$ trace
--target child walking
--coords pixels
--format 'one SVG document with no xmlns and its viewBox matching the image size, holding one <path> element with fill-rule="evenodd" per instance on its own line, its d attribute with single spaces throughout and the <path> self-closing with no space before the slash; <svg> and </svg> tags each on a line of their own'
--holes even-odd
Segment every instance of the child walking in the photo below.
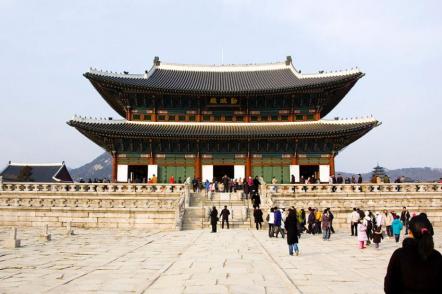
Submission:
<svg viewBox="0 0 442 294">
<path fill-rule="evenodd" d="M 367 227 L 360 219 L 358 222 L 357 228 L 359 248 L 362 249 L 366 248 L 365 246 L 365 242 L 369 239 L 368 238 L 366 233 Z"/>
<path fill-rule="evenodd" d="M 379 249 L 379 245 L 381 242 L 382 237 L 383 239 L 382 226 L 375 226 L 374 232 L 373 235 L 373 243 L 375 244 L 375 248 Z"/>
<path fill-rule="evenodd" d="M 392 223 L 392 229 L 396 243 L 398 243 L 400 238 L 400 234 L 403 227 L 403 225 L 399 218 L 400 217 L 396 215 Z"/>
</svg>

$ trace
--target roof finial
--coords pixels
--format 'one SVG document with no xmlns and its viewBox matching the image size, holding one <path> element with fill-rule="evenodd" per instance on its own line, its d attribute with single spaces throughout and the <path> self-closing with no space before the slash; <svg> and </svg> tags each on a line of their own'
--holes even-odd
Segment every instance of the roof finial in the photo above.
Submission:
<svg viewBox="0 0 442 294">
<path fill-rule="evenodd" d="M 156 66 L 160 66 L 160 62 L 161 64 L 159 57 L 157 56 L 155 56 L 153 62 L 155 67 Z"/>
<path fill-rule="evenodd" d="M 287 56 L 286 59 L 285 64 L 287 65 L 291 65 L 292 63 L 292 57 L 291 56 Z"/>
</svg>

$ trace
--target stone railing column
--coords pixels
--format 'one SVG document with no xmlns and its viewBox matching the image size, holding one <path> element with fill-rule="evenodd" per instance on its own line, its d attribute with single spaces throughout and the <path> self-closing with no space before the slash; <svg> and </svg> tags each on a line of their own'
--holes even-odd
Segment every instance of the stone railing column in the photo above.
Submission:
<svg viewBox="0 0 442 294">
<path fill-rule="evenodd" d="M 185 183 L 184 192 L 185 207 L 189 207 L 190 205 L 190 185 L 186 184 Z"/>
<path fill-rule="evenodd" d="M 3 178 L 4 177 L 0 176 L 0 191 L 3 191 Z"/>
</svg>

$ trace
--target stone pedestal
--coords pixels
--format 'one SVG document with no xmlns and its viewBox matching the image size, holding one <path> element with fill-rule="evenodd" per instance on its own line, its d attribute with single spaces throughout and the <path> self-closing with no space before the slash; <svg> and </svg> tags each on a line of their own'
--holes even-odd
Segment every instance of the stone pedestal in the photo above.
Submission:
<svg viewBox="0 0 442 294">
<path fill-rule="evenodd" d="M 51 234 L 49 234 L 48 229 L 48 225 L 46 225 L 43 227 L 43 231 L 42 233 L 39 237 L 40 240 L 43 241 L 50 241 L 51 239 Z"/>
<path fill-rule="evenodd" d="M 11 227 L 11 233 L 9 239 L 5 240 L 5 247 L 7 248 L 11 248 L 11 249 L 20 247 L 21 245 L 21 240 L 17 239 L 17 228 L 13 227 L 12 229 Z"/>
<path fill-rule="evenodd" d="M 68 222 L 67 225 L 67 229 L 66 234 L 67 236 L 71 236 L 74 235 L 74 232 L 71 226 L 71 222 Z"/>
<path fill-rule="evenodd" d="M 6 248 L 11 248 L 9 249 L 18 248 L 21 246 L 21 240 L 18 239 L 14 240 L 12 239 L 8 239 L 4 241 L 6 242 L 4 243 Z"/>
</svg>

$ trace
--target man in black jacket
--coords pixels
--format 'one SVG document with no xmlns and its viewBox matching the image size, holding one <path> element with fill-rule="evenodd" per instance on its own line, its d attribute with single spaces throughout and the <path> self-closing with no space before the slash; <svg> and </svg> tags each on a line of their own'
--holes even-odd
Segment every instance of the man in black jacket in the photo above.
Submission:
<svg viewBox="0 0 442 294">
<path fill-rule="evenodd" d="M 401 213 L 400 220 L 405 228 L 405 235 L 408 235 L 408 225 L 410 217 L 410 214 L 406 207 L 403 207 L 403 209 Z"/>
<path fill-rule="evenodd" d="M 220 216 L 222 219 L 222 229 L 224 229 L 224 224 L 226 221 L 227 225 L 227 229 L 229 229 L 229 222 L 228 218 L 230 214 L 230 212 L 227 208 L 227 206 L 224 206 L 224 209 L 221 211 Z"/>
<path fill-rule="evenodd" d="M 217 231 L 218 213 L 218 212 L 215 206 L 214 205 L 210 213 L 210 217 L 212 229 L 212 233 L 216 233 Z"/>
</svg>

